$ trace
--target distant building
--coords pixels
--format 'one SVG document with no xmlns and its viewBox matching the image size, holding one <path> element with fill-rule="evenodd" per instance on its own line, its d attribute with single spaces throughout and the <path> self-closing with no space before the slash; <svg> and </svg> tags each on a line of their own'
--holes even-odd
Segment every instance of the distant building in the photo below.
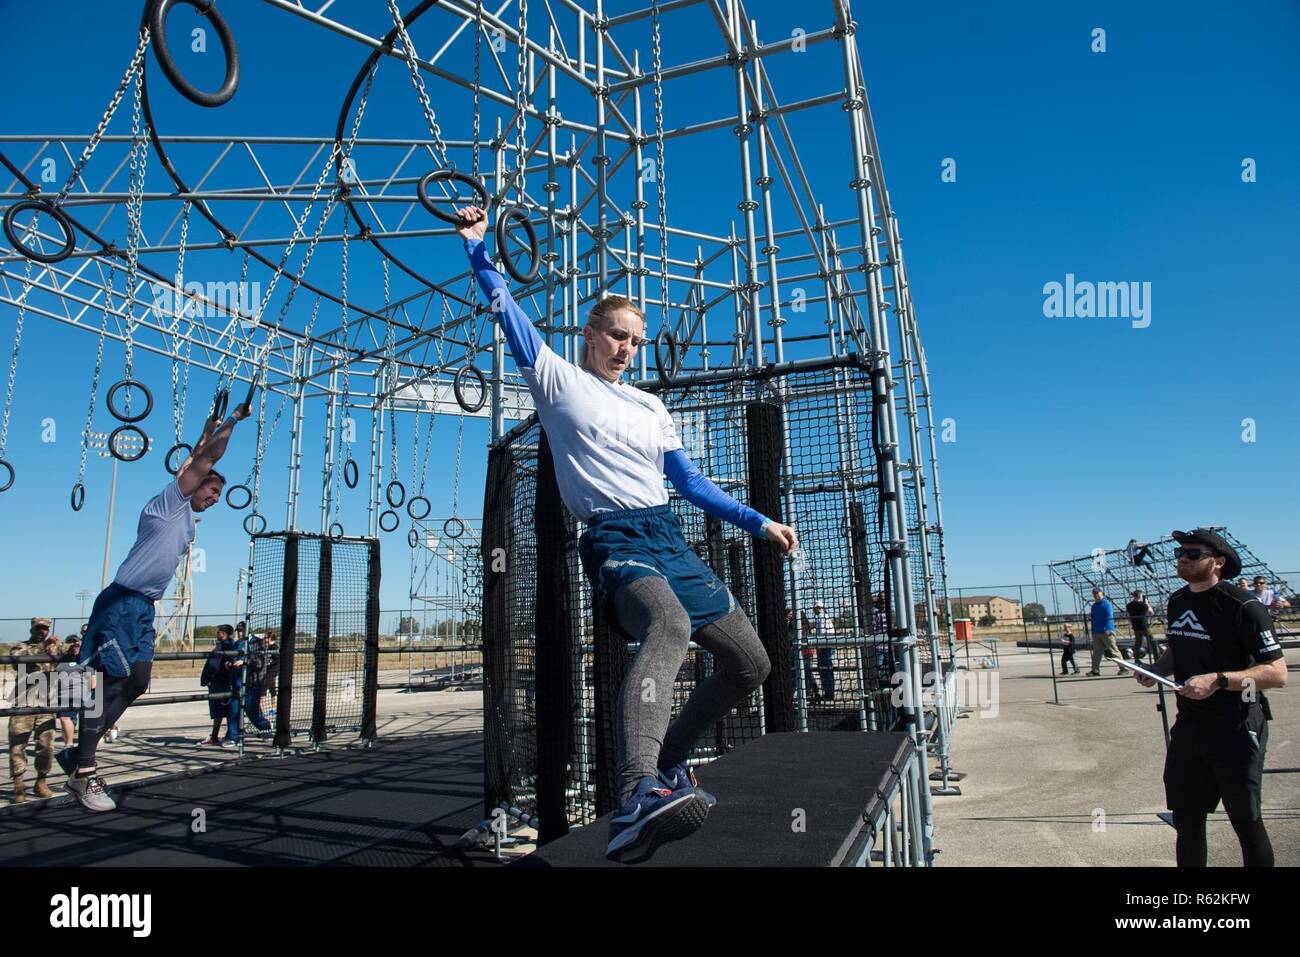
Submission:
<svg viewBox="0 0 1300 957">
<path fill-rule="evenodd" d="M 991 615 L 1000 624 L 1019 624 L 1023 622 L 1023 609 L 1019 601 L 995 595 L 964 595 L 959 598 L 952 598 L 951 603 L 954 617 L 969 618 L 977 623 L 986 616 Z"/>
</svg>

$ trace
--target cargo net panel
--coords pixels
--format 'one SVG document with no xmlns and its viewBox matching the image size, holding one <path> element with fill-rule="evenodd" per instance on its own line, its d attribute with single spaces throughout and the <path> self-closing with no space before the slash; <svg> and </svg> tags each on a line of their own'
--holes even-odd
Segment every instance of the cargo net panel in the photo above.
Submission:
<svg viewBox="0 0 1300 957">
<path fill-rule="evenodd" d="M 309 734 L 313 725 L 318 670 L 324 675 L 325 732 L 361 730 L 364 681 L 364 652 L 370 553 L 367 542 L 350 539 L 331 541 L 331 573 L 326 581 L 321 562 L 322 540 L 318 537 L 297 538 L 296 626 L 292 640 L 293 662 L 290 728 L 292 734 Z M 251 595 L 250 628 L 278 646 L 282 655 L 288 650 L 281 638 L 284 611 L 283 598 L 287 535 L 255 537 Z M 322 589 L 328 609 L 328 621 L 319 622 Z M 278 674 L 273 672 L 267 684 L 277 680 Z"/>
<path fill-rule="evenodd" d="M 891 680 L 897 669 L 895 653 L 887 634 L 886 563 L 876 460 L 872 442 L 872 401 L 869 371 L 854 365 L 826 370 L 789 373 L 757 386 L 746 400 L 776 404 L 783 409 L 786 451 L 781 469 L 782 518 L 798 532 L 803 558 L 786 563 L 786 599 L 794 664 L 795 707 L 801 726 L 811 730 L 890 730 L 901 718 L 892 700 Z"/>
</svg>

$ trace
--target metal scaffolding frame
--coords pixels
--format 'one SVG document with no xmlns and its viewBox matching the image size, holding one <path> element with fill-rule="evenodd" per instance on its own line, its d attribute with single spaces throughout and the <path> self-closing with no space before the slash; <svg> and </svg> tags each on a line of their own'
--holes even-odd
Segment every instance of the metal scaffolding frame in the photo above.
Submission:
<svg viewBox="0 0 1300 957">
<path fill-rule="evenodd" d="M 321 399 L 328 412 L 320 532 L 329 531 L 339 417 L 352 408 L 371 412 L 370 534 L 376 535 L 384 490 L 384 416 L 391 411 L 487 417 L 493 443 L 532 408 L 521 376 L 505 368 L 504 342 L 462 262 L 431 275 L 417 251 L 452 247 L 453 227 L 424 213 L 415 187 L 445 161 L 476 171 L 497 208 L 520 205 L 538 232 L 535 279 L 512 289 L 551 347 L 575 360 L 585 306 L 614 291 L 637 302 L 653 326 L 661 315 L 677 341 L 684 376 L 786 363 L 788 347 L 814 343 L 825 357 L 857 353 L 870 358 L 887 535 L 894 634 L 914 702 L 923 702 L 921 645 L 934 669 L 953 649 L 931 384 L 906 271 L 898 218 L 890 202 L 849 0 L 828 0 L 805 13 L 817 28 L 766 41 L 740 0 L 664 0 L 614 17 L 599 0 L 527 0 L 533 20 L 522 20 L 517 0 L 419 0 L 395 27 L 383 5 L 337 5 L 331 0 L 264 0 L 268 17 L 293 18 L 351 41 L 359 62 L 332 136 L 194 136 L 159 129 L 150 105 L 147 76 L 160 88 L 157 65 L 144 60 L 142 119 L 154 160 L 139 192 L 138 267 L 134 289 L 107 292 L 114 273 L 124 271 L 135 136 L 105 132 L 111 110 L 95 135 L 0 135 L 0 206 L 42 197 L 39 172 L 50 157 L 77 170 L 57 204 L 75 227 L 75 249 L 58 263 L 31 263 L 7 242 L 0 250 L 0 303 L 114 340 L 235 381 L 256 382 L 290 405 L 291 437 L 286 522 L 313 522 L 314 508 L 300 512 L 304 404 Z M 425 116 L 423 82 L 474 101 L 475 136 L 443 139 L 434 121 L 428 138 L 363 136 L 365 103 L 378 70 L 406 72 L 408 26 Z M 686 164 L 657 165 L 658 149 L 672 157 L 700 136 L 730 130 L 735 138 L 736 216 L 707 230 L 672 206 L 668 180 Z M 792 123 L 806 113 L 843 132 L 842 175 L 834 194 L 816 192 Z M 662 110 L 662 91 L 706 74 L 729 107 L 718 115 L 677 123 Z M 927 725 L 918 714 L 910 725 L 924 777 L 932 753 L 948 781 L 948 721 Z M 468 414 L 454 399 L 453 379 L 467 365 L 482 372 L 488 395 L 483 410 Z M 703 24 L 715 32 L 715 53 L 672 63 L 673 36 L 703 37 Z M 825 81 L 823 91 L 786 102 L 778 93 L 784 68 Z M 229 282 L 190 284 L 224 255 L 223 278 L 237 262 L 241 280 L 232 303 Z M 629 375 L 642 383 L 656 380 L 652 348 L 645 347 Z M 933 823 L 928 788 L 917 791 L 928 857 Z M 248 307 L 245 284 L 250 278 L 277 292 Z M 386 301 L 367 301 L 382 265 Z M 181 251 L 203 266 L 175 275 Z M 648 197 L 662 182 L 670 216 Z M 816 330 L 808 306 L 824 310 L 824 330 Z M 47 230 L 35 242 L 60 244 Z M 909 521 L 905 489 L 917 505 Z M 474 76 L 463 69 L 473 48 Z M 718 161 L 718 189 L 728 163 Z"/>
</svg>

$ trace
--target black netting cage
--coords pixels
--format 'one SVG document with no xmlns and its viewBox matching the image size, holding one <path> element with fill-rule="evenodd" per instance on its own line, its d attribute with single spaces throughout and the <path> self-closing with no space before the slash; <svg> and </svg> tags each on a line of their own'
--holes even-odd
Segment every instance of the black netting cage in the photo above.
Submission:
<svg viewBox="0 0 1300 957">
<path fill-rule="evenodd" d="M 366 739 L 376 738 L 380 562 L 377 538 L 332 537 L 299 532 L 266 532 L 253 536 L 248 618 L 250 634 L 262 636 L 272 655 L 275 698 L 275 745 L 288 747 L 295 735 L 304 735 L 317 744 L 331 734 L 355 730 Z"/>
<path fill-rule="evenodd" d="M 906 632 L 892 622 L 887 537 L 869 367 L 857 356 L 792 366 L 787 372 L 746 373 L 661 391 L 687 452 L 706 476 L 735 498 L 797 530 L 803 554 L 787 560 L 774 546 L 706 514 L 667 487 L 686 540 L 729 588 L 751 619 L 773 665 L 766 683 L 697 742 L 692 761 L 708 760 L 772 730 L 896 730 L 903 722 L 894 684 L 899 665 L 896 638 Z M 604 619 L 581 569 L 576 543 L 583 527 L 560 501 L 546 436 L 534 418 L 510 431 L 489 453 L 483 529 L 486 808 L 506 801 L 540 818 L 542 843 L 615 808 L 614 706 L 629 662 L 638 650 Z M 674 685 L 674 718 L 695 686 L 712 672 L 711 655 L 692 644 Z M 916 520 L 915 487 L 902 485 L 909 524 Z M 924 601 L 924 576 L 913 567 L 913 598 Z"/>
</svg>

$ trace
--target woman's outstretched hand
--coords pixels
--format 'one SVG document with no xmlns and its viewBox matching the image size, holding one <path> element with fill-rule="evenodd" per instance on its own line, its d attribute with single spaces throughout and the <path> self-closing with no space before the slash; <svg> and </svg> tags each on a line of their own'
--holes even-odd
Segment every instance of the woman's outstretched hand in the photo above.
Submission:
<svg viewBox="0 0 1300 957">
<path fill-rule="evenodd" d="M 462 223 L 456 226 L 457 235 L 466 240 L 483 240 L 487 227 L 487 215 L 483 209 L 474 205 L 470 205 L 456 209 L 456 214 Z"/>
<path fill-rule="evenodd" d="M 799 541 L 793 528 L 770 520 L 764 531 L 765 539 L 774 543 L 781 547 L 783 554 L 789 554 L 799 547 Z"/>
</svg>

